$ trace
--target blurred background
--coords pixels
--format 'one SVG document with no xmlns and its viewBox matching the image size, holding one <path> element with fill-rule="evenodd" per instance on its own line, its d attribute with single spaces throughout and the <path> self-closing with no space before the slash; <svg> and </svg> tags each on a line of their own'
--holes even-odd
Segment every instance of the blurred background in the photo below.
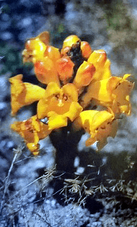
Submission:
<svg viewBox="0 0 137 227">
<path fill-rule="evenodd" d="M 26 40 L 36 36 L 43 31 L 49 31 L 51 39 L 51 45 L 61 48 L 64 38 L 71 34 L 76 34 L 82 41 L 88 41 L 93 49 L 104 49 L 111 61 L 111 66 L 112 74 L 116 76 L 122 76 L 127 73 L 132 75 L 131 80 L 137 82 L 137 1 L 135 0 L 41 0 L 0 0 L 0 161 L 1 167 L 0 178 L 1 188 L 6 177 L 13 157 L 13 149 L 20 145 L 21 141 L 20 137 L 14 134 L 10 130 L 10 125 L 13 120 L 10 115 L 10 85 L 8 81 L 9 77 L 22 73 L 27 81 L 31 81 L 35 83 L 34 76 L 34 72 L 31 64 L 23 65 L 21 55 Z M 132 196 L 136 195 L 137 200 L 137 186 L 135 183 L 137 179 L 137 175 L 136 171 L 137 165 L 137 87 L 135 83 L 135 88 L 131 95 L 132 113 L 130 117 L 125 117 L 120 121 L 118 133 L 115 139 L 109 139 L 109 143 L 100 154 L 93 155 L 91 159 L 94 163 L 94 158 L 99 159 L 98 166 L 108 166 L 103 170 L 103 174 L 110 173 L 119 180 L 126 169 L 130 173 L 125 180 L 134 182 L 134 186 L 129 186 Z M 23 156 L 21 162 L 16 164 L 12 175 L 13 185 L 9 187 L 10 192 L 18 190 L 40 175 L 45 167 L 48 168 L 53 166 L 54 162 L 53 148 L 49 140 L 47 140 L 41 144 L 43 151 L 46 146 L 46 154 L 36 160 L 32 158 L 28 160 L 27 157 L 23 162 Z M 85 148 L 84 143 L 84 136 L 78 146 L 82 159 L 86 160 L 87 153 L 82 154 L 82 151 L 88 152 L 91 148 Z M 31 109 L 27 108 L 20 111 L 18 116 L 21 120 L 27 118 L 31 115 Z M 27 196 L 31 195 L 30 204 L 36 195 L 32 192 L 37 192 L 39 188 L 30 190 L 29 191 L 30 194 L 23 198 L 24 203 L 29 200 Z M 15 216 L 11 218 L 9 208 L 6 207 L 4 222 L 10 219 L 12 224 Z M 18 201 L 14 200 L 12 203 L 12 209 L 15 212 Z M 27 208 L 28 214 L 32 215 L 32 207 Z M 19 213 L 18 220 L 21 220 L 23 214 Z M 61 226 L 61 224 L 53 225 L 43 225 L 40 226 Z M 80 164 L 84 166 L 88 162 L 81 161 Z M 52 199 L 52 209 L 55 209 L 54 205 L 55 201 Z M 48 206 L 46 209 L 51 209 L 51 204 L 47 202 Z M 26 174 L 29 168 L 31 176 Z M 2 226 L 15 226 L 11 224 L 5 225 Z M 36 225 L 31 225 L 28 220 L 29 226 L 38 226 Z M 122 226 L 131 226 L 126 223 Z M 118 222 L 121 227 L 122 220 Z M 116 226 L 111 224 L 105 226 Z M 41 216 L 43 211 L 39 211 Z M 104 225 L 95 225 L 99 227 Z M 63 210 L 62 213 L 67 212 Z M 81 213 L 86 211 L 80 211 Z"/>
</svg>

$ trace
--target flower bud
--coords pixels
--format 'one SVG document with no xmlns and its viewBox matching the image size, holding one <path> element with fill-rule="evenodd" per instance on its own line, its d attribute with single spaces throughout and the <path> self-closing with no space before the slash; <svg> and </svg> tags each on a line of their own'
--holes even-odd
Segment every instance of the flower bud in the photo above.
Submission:
<svg viewBox="0 0 137 227">
<path fill-rule="evenodd" d="M 86 59 L 88 59 L 90 55 L 92 52 L 92 50 L 88 42 L 84 41 L 81 42 L 81 46 L 82 56 Z"/>
<path fill-rule="evenodd" d="M 81 40 L 75 35 L 71 35 L 69 36 L 64 40 L 63 44 L 63 48 L 66 47 L 72 47 L 72 45 L 77 43 L 79 41 L 80 43 Z"/>
<path fill-rule="evenodd" d="M 73 74 L 74 63 L 72 62 L 70 58 L 66 56 L 67 57 L 63 57 L 58 60 L 57 63 L 56 68 L 57 66 L 57 72 L 59 73 L 59 77 L 60 79 L 64 84 L 68 82 L 71 78 Z"/>
<path fill-rule="evenodd" d="M 105 51 L 100 49 L 101 50 L 96 50 L 92 52 L 88 59 L 88 62 L 92 63 L 93 65 L 94 63 L 95 68 L 100 67 L 102 67 L 105 63 L 107 59 L 107 55 Z"/>
<path fill-rule="evenodd" d="M 94 65 L 88 62 L 84 61 L 80 66 L 78 69 L 76 76 L 73 83 L 74 83 L 77 88 L 78 88 L 89 85 L 93 77 L 95 70 L 95 69 Z"/>
</svg>

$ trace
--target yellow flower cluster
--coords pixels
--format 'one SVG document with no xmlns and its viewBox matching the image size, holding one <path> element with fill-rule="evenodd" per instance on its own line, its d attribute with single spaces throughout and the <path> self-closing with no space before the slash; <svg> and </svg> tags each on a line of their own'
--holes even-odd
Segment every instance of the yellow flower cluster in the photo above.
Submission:
<svg viewBox="0 0 137 227">
<path fill-rule="evenodd" d="M 12 115 L 15 115 L 21 107 L 32 104 L 32 103 L 37 101 L 37 113 L 28 120 L 16 122 L 11 125 L 12 129 L 20 134 L 24 139 L 29 150 L 36 156 L 39 152 L 39 141 L 49 135 L 54 130 L 68 125 L 68 121 L 73 122 L 73 125 L 76 130 L 83 128 L 89 133 L 89 137 L 86 142 L 87 147 L 97 141 L 98 143 L 97 147 L 100 149 L 107 143 L 107 136 L 115 137 L 117 130 L 117 120 L 121 113 L 128 115 L 131 113 L 131 107 L 129 95 L 133 88 L 134 84 L 128 80 L 129 74 L 126 74 L 122 77 L 113 77 L 110 68 L 110 62 L 104 50 L 92 50 L 88 42 L 82 41 L 75 35 L 70 35 L 65 39 L 61 50 L 50 45 L 49 42 L 49 32 L 44 32 L 34 38 L 32 38 L 27 41 L 23 53 L 23 62 L 32 62 L 34 65 L 34 69 L 36 76 L 40 83 L 45 84 L 42 87 L 25 82 L 22 81 L 22 75 L 17 75 L 9 79 L 11 86 L 11 101 Z"/>
</svg>

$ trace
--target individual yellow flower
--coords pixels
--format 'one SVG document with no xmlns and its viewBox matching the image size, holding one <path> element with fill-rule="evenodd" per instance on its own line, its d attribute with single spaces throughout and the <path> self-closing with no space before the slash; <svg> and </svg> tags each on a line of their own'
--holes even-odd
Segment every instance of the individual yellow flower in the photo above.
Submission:
<svg viewBox="0 0 137 227">
<path fill-rule="evenodd" d="M 45 89 L 42 88 L 36 85 L 34 85 L 30 83 L 23 83 L 22 80 L 23 75 L 19 74 L 9 79 L 9 80 L 11 84 L 11 101 L 12 115 L 15 115 L 20 108 L 26 105 L 28 105 L 34 102 L 39 100 L 43 97 L 45 93 Z"/>
<path fill-rule="evenodd" d="M 49 83 L 46 89 L 44 97 L 39 102 L 37 108 L 37 115 L 39 119 L 42 119 L 46 117 L 48 118 L 48 122 L 49 130 L 52 130 L 61 127 L 67 126 L 68 118 L 72 121 L 77 117 L 78 117 L 80 112 L 82 111 L 82 107 L 79 105 L 78 100 L 78 95 L 77 90 L 73 84 L 67 84 L 60 88 L 56 83 L 52 82 L 50 83 Z"/>
<path fill-rule="evenodd" d="M 92 49 L 89 44 L 89 43 L 85 41 L 81 41 L 81 45 L 80 46 L 82 54 L 83 57 L 87 60 L 91 54 L 92 53 Z"/>
<path fill-rule="evenodd" d="M 60 80 L 64 83 L 62 84 L 65 84 L 72 78 L 73 74 L 74 63 L 71 60 L 68 56 L 65 56 L 61 58 L 56 62 L 56 68 L 59 75 Z"/>
<path fill-rule="evenodd" d="M 34 68 L 36 76 L 39 81 L 44 84 L 47 84 L 51 82 L 56 82 L 58 85 L 59 83 L 58 73 L 54 64 L 52 60 L 48 57 L 44 57 L 43 61 L 38 61 L 34 64 Z"/>
<path fill-rule="evenodd" d="M 31 62 L 36 63 L 34 62 L 39 61 L 43 59 L 45 50 L 46 50 L 47 46 L 49 43 L 49 34 L 46 30 L 45 32 L 43 32 L 39 35 L 37 37 L 33 38 L 30 39 L 26 42 L 24 51 L 22 52 L 23 58 L 23 62 Z"/>
<path fill-rule="evenodd" d="M 36 114 L 34 117 L 33 115 L 30 119 L 22 121 L 16 122 L 15 122 L 11 125 L 11 129 L 17 132 L 23 137 L 28 148 L 34 155 L 37 155 L 39 152 L 39 140 L 43 139 L 44 138 L 50 134 L 51 130 L 49 130 L 47 125 L 44 124 L 38 120 Z"/>
<path fill-rule="evenodd" d="M 95 66 L 96 70 L 95 74 L 94 75 L 94 81 L 105 79 L 109 78 L 110 76 L 111 78 L 110 63 L 109 59 L 107 59 L 107 55 L 105 51 L 103 50 L 96 50 L 92 52 L 88 59 L 88 62 L 92 63 Z"/>
<path fill-rule="evenodd" d="M 111 78 L 108 85 L 110 90 L 111 90 L 112 95 L 112 99 L 113 101 L 111 106 L 110 106 L 111 108 L 116 114 L 123 113 L 127 115 L 130 115 L 131 113 L 131 107 L 130 98 L 130 94 L 133 89 L 134 85 L 135 84 L 131 82 L 126 79 L 130 76 L 130 74 L 126 74 L 122 77 L 124 78 L 119 77 L 115 77 Z M 112 87 L 111 85 L 112 83 L 113 85 Z M 110 84 L 110 87 L 109 85 Z"/>
<path fill-rule="evenodd" d="M 89 104 L 89 102 L 94 100 L 97 103 L 95 104 L 100 104 L 104 106 L 109 107 L 112 109 L 115 114 L 126 113 L 124 114 L 130 115 L 131 111 L 131 106 L 129 98 L 130 92 L 132 91 L 134 84 L 126 79 L 131 75 L 127 74 L 126 74 L 122 77 L 111 77 L 107 79 L 96 81 L 89 87 L 87 93 L 83 96 L 81 104 L 83 107 Z"/>
<path fill-rule="evenodd" d="M 96 50 L 92 52 L 87 61 L 89 63 L 94 65 L 95 69 L 95 71 L 92 78 L 91 82 L 87 88 L 86 93 L 84 93 L 82 97 L 80 99 L 80 103 L 84 109 L 85 108 L 91 103 L 91 102 L 93 98 L 91 94 L 94 94 L 95 96 L 98 94 L 102 95 L 100 92 L 100 86 L 106 87 L 105 86 L 106 80 L 112 77 L 111 74 L 110 66 L 110 62 L 107 58 L 106 52 L 103 50 Z M 108 101 L 109 95 L 108 93 L 105 98 L 107 98 L 106 102 Z"/>
<path fill-rule="evenodd" d="M 94 72 L 95 74 L 95 69 L 94 65 L 85 61 L 80 65 L 80 66 L 77 71 L 76 75 L 73 82 L 78 89 L 80 89 L 81 88 L 89 85 L 93 78 Z"/>
<path fill-rule="evenodd" d="M 117 121 L 116 121 L 113 113 L 105 110 L 100 111 L 94 110 L 85 110 L 87 111 L 82 111 L 79 116 L 75 121 L 75 127 L 77 128 L 81 127 L 85 129 L 85 131 L 89 133 L 90 134 L 90 138 L 88 138 L 86 142 L 86 146 L 92 145 L 93 144 L 97 141 L 98 142 L 97 145 L 98 150 L 102 149 L 106 144 L 107 142 L 107 138 L 110 137 L 115 137 L 117 130 Z"/>
<path fill-rule="evenodd" d="M 63 48 L 68 47 L 73 47 L 71 46 L 78 43 L 76 42 L 80 42 L 82 41 L 78 38 L 79 37 L 75 35 L 71 35 L 69 36 L 64 40 L 63 44 Z"/>
<path fill-rule="evenodd" d="M 54 63 L 56 64 L 56 62 L 61 56 L 59 49 L 52 46 L 47 46 L 47 47 L 44 53 L 44 57 L 49 57 L 53 62 Z"/>
</svg>

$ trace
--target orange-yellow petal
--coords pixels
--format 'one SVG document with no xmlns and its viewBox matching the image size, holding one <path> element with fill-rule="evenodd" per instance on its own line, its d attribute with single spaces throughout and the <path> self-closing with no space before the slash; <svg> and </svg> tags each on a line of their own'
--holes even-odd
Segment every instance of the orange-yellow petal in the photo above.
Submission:
<svg viewBox="0 0 137 227">
<path fill-rule="evenodd" d="M 34 155 L 38 155 L 39 153 L 39 144 L 31 143 L 26 143 L 26 145 L 28 148 L 33 154 Z"/>
<path fill-rule="evenodd" d="M 45 94 L 42 99 L 38 102 L 37 107 L 37 115 L 39 119 L 45 118 L 47 115 L 48 111 L 50 111 L 55 108 L 56 108 L 57 99 L 56 96 L 61 93 L 59 92 L 61 91 L 59 86 L 55 83 L 54 82 L 50 82 L 47 87 L 45 91 Z"/>
<path fill-rule="evenodd" d="M 41 33 L 38 35 L 38 37 L 46 46 L 49 45 L 50 40 L 50 36 L 48 31 L 45 31 Z"/>
<path fill-rule="evenodd" d="M 58 128 L 67 126 L 68 122 L 68 118 L 72 121 L 74 121 L 75 118 L 77 118 L 82 110 L 82 107 L 76 102 L 72 102 L 70 105 L 68 110 L 66 110 L 66 112 L 61 114 L 60 112 L 60 114 L 55 111 L 50 111 L 47 113 L 48 121 L 49 130 L 51 130 L 58 129 Z"/>
<path fill-rule="evenodd" d="M 24 63 L 27 62 L 31 62 L 36 63 L 34 62 L 39 61 L 43 59 L 45 50 L 46 50 L 46 45 L 42 42 L 38 39 L 40 38 L 35 38 L 37 39 L 31 39 L 26 42 L 25 48 L 23 52 L 22 53 L 23 57 L 23 61 Z"/>
<path fill-rule="evenodd" d="M 33 116 L 27 120 L 16 122 L 15 122 L 11 125 L 11 129 L 17 132 L 23 137 L 28 148 L 31 152 L 35 155 L 39 153 L 39 140 L 40 140 L 46 137 L 50 134 L 51 130 L 49 130 L 47 125 L 45 124 L 44 124 L 38 120 L 36 115 L 34 116 Z"/>
<path fill-rule="evenodd" d="M 94 75 L 94 80 L 100 80 L 109 78 L 111 76 L 110 65 L 110 60 L 108 59 L 107 58 L 106 52 L 103 50 L 96 50 L 94 51 L 93 51 L 88 59 L 88 62 L 92 63 L 95 66 L 96 70 L 95 74 Z"/>
<path fill-rule="evenodd" d="M 13 77 L 9 79 L 9 80 L 11 84 L 11 102 L 12 114 L 15 115 L 20 108 L 26 105 L 28 105 L 34 102 L 39 100 L 43 97 L 45 93 L 45 89 L 42 88 L 36 85 L 34 85 L 30 83 L 23 83 L 22 81 L 22 77 L 24 77 L 20 74 L 18 75 Z"/>
<path fill-rule="evenodd" d="M 26 42 L 24 51 L 22 53 L 23 57 L 23 61 L 24 63 L 27 62 L 31 62 L 36 63 L 34 62 L 39 61 L 43 59 L 45 50 L 46 50 L 47 46 L 48 44 L 49 46 L 49 34 L 46 30 L 45 32 L 43 32 L 36 37 L 34 38 L 28 39 Z"/>
<path fill-rule="evenodd" d="M 50 113 L 49 111 L 47 115 L 48 117 L 48 124 L 49 130 L 51 130 L 58 129 L 58 128 L 67 126 L 67 122 L 68 120 L 66 116 L 64 115 L 60 115 L 58 114 L 54 111 L 50 111 Z"/>
<path fill-rule="evenodd" d="M 106 60 L 107 60 L 107 56 L 105 51 L 101 49 L 100 50 L 96 50 L 92 52 L 88 59 L 88 62 L 93 63 L 96 68 L 99 67 L 103 66 Z"/>
<path fill-rule="evenodd" d="M 114 118 L 114 114 L 105 110 L 100 111 L 96 110 L 86 110 L 81 112 L 78 119 L 77 119 L 79 124 L 88 132 L 95 132 L 96 129 L 103 123 L 109 120 L 113 120 Z"/>
<path fill-rule="evenodd" d="M 80 65 L 80 66 L 77 71 L 76 75 L 73 82 L 78 89 L 84 86 L 85 86 L 89 85 L 93 78 L 94 72 L 95 74 L 95 69 L 94 65 L 85 61 Z"/>
<path fill-rule="evenodd" d="M 68 36 L 64 41 L 63 44 L 63 48 L 68 47 L 72 47 L 72 45 L 78 43 L 76 42 L 80 42 L 80 38 L 79 40 L 78 36 L 74 35 L 72 35 Z"/>
<path fill-rule="evenodd" d="M 72 102 L 70 105 L 69 111 L 67 112 L 65 112 L 67 113 L 63 115 L 67 116 L 71 121 L 74 121 L 79 115 L 82 110 L 82 108 L 78 102 Z"/>
<path fill-rule="evenodd" d="M 77 102 L 78 100 L 78 93 L 76 88 L 74 84 L 70 83 L 67 84 L 62 87 L 62 91 L 64 95 L 64 97 L 66 100 L 67 101 L 73 101 Z M 66 98 L 65 96 L 66 94 Z"/>
<path fill-rule="evenodd" d="M 70 50 L 72 48 L 67 46 L 61 49 L 61 57 L 65 56 L 69 56 L 67 54 Z"/>
<path fill-rule="evenodd" d="M 112 101 L 112 97 L 110 89 L 108 87 L 109 79 L 105 79 L 103 80 L 95 81 L 95 82 L 91 84 L 92 85 L 88 87 L 87 92 L 83 95 L 81 104 L 83 107 L 84 109 L 88 104 L 89 106 L 89 104 L 92 99 L 96 99 L 98 102 L 99 103 L 106 106 L 109 106 Z"/>
<path fill-rule="evenodd" d="M 91 145 L 95 142 L 97 141 L 97 149 L 98 151 L 102 149 L 107 143 L 107 138 L 110 137 L 114 138 L 115 137 L 117 132 L 118 124 L 117 120 L 113 120 L 115 121 L 108 122 L 107 125 L 105 124 L 100 127 L 99 128 L 97 133 L 93 135 L 92 133 L 91 136 L 91 137 L 87 139 L 86 144 L 86 146 L 90 146 Z"/>
<path fill-rule="evenodd" d="M 34 64 L 34 68 L 36 76 L 39 81 L 44 84 L 47 84 L 51 82 L 57 82 L 55 83 L 59 84 L 59 81 L 58 74 L 52 60 L 48 57 L 44 57 L 44 60 L 42 61 L 38 61 Z"/>
<path fill-rule="evenodd" d="M 56 64 L 56 68 L 59 75 L 60 80 L 65 84 L 72 78 L 73 74 L 74 63 L 71 60 L 68 56 L 65 56 L 63 57 L 58 60 L 57 60 Z"/>
<path fill-rule="evenodd" d="M 90 128 L 90 132 L 94 131 L 93 132 L 95 131 L 93 130 L 97 130 L 98 127 L 103 127 L 101 126 L 105 123 L 106 124 L 111 121 L 114 120 L 114 116 L 113 112 L 109 112 L 105 110 L 101 110 L 103 111 L 98 111 L 94 116 L 92 120 L 92 126 Z"/>
<path fill-rule="evenodd" d="M 53 63 L 57 63 L 56 62 L 61 56 L 61 55 L 58 48 L 56 48 L 52 46 L 47 46 L 47 47 L 44 53 L 44 57 L 46 57 L 46 56 L 50 58 L 53 62 Z"/>
<path fill-rule="evenodd" d="M 114 117 L 114 114 L 105 110 L 101 111 L 93 110 L 89 110 L 85 111 L 82 111 L 76 121 L 75 120 L 76 126 L 80 126 L 84 128 L 90 135 L 90 139 L 89 137 L 86 142 L 86 146 L 92 145 L 94 142 L 98 141 L 98 149 L 102 149 L 103 147 L 107 142 L 107 137 L 112 136 L 110 137 L 114 137 L 116 135 L 117 129 L 117 123 Z"/>
<path fill-rule="evenodd" d="M 82 41 L 81 44 L 80 49 L 81 47 L 82 55 L 85 59 L 88 59 L 92 52 L 92 48 L 90 46 L 88 42 L 84 41 Z"/>
<path fill-rule="evenodd" d="M 55 94 L 58 94 L 60 92 L 60 88 L 58 84 L 54 82 L 50 82 L 47 87 L 46 90 L 46 96 L 45 94 L 46 98 L 47 98 Z"/>
</svg>

